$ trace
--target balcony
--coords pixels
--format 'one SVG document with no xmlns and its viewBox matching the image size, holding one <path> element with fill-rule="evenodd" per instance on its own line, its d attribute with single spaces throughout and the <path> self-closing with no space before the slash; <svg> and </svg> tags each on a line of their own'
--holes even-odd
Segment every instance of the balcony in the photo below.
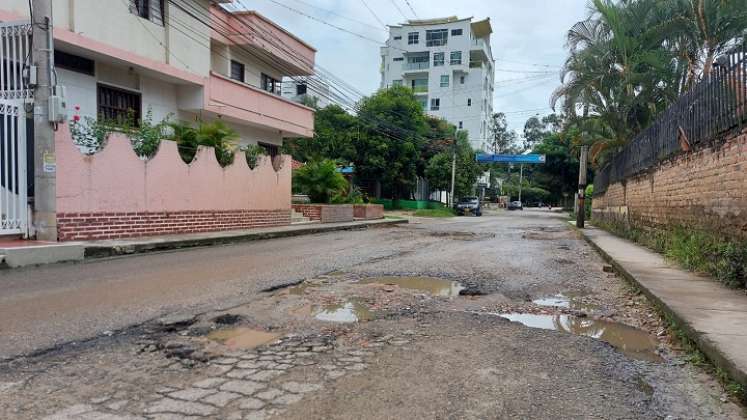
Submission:
<svg viewBox="0 0 747 420">
<path fill-rule="evenodd" d="M 204 99 L 204 110 L 221 116 L 241 124 L 247 124 L 273 130 L 280 130 L 284 137 L 312 137 L 314 128 L 314 111 L 307 107 L 262 90 L 215 73 L 212 71 L 205 86 Z"/>
<path fill-rule="evenodd" d="M 417 86 L 411 87 L 412 90 L 414 94 L 418 95 L 418 94 L 422 95 L 423 94 L 428 94 L 428 86 L 426 85 L 424 86 Z"/>
<path fill-rule="evenodd" d="M 408 62 L 404 64 L 403 69 L 403 74 L 410 74 L 427 73 L 430 67 L 430 62 L 428 61 L 426 62 Z"/>
</svg>

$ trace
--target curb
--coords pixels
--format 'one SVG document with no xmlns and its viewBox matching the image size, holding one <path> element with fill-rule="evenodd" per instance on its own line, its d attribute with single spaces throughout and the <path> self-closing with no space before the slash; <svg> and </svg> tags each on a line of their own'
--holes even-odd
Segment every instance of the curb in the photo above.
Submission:
<svg viewBox="0 0 747 420">
<path fill-rule="evenodd" d="M 219 236 L 183 239 L 137 243 L 122 245 L 85 245 L 84 256 L 85 260 L 130 255 L 161 251 L 230 244 L 262 240 L 300 236 L 339 231 L 365 230 L 372 227 L 382 227 L 407 224 L 407 220 L 390 220 L 373 221 L 357 224 L 334 225 L 332 226 L 316 225 L 302 229 L 272 232 L 244 232 L 233 234 L 223 234 Z"/>
<path fill-rule="evenodd" d="M 570 226 L 606 261 L 627 281 L 635 286 L 648 298 L 671 325 L 682 330 L 687 336 L 717 369 L 727 372 L 730 378 L 747 388 L 747 372 L 737 367 L 719 347 L 696 331 L 689 322 L 663 302 L 660 298 L 641 283 L 619 263 L 600 247 L 580 229 L 573 224 L 569 222 Z"/>
</svg>

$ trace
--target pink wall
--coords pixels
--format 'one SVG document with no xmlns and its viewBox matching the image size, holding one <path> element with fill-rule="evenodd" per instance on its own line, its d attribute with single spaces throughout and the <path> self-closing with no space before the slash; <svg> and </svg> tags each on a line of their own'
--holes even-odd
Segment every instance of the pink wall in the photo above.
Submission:
<svg viewBox="0 0 747 420">
<path fill-rule="evenodd" d="M 56 136 L 57 174 L 57 213 L 70 213 L 186 211 L 195 210 L 289 210 L 291 205 L 291 177 L 290 158 L 284 155 L 282 168 L 276 173 L 269 158 L 263 158 L 261 163 L 252 171 L 241 154 L 237 154 L 235 163 L 225 168 L 220 167 L 211 148 L 201 148 L 191 165 L 185 164 L 180 157 L 175 142 L 163 141 L 157 154 L 148 161 L 141 160 L 132 150 L 129 139 L 122 135 L 112 135 L 104 149 L 92 156 L 83 155 L 73 143 L 67 125 L 62 125 Z"/>
</svg>

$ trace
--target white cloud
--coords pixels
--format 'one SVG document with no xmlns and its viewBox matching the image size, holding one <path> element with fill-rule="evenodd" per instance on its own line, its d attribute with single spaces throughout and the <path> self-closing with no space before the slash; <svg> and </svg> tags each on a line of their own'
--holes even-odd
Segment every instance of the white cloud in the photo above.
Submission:
<svg viewBox="0 0 747 420">
<path fill-rule="evenodd" d="M 496 68 L 513 72 L 496 72 L 495 110 L 508 113 L 510 127 L 520 131 L 529 114 L 515 111 L 543 108 L 539 113 L 547 113 L 550 93 L 559 83 L 557 71 L 566 57 L 564 45 L 566 32 L 573 24 L 587 16 L 586 0 L 409 0 L 421 19 L 456 15 L 460 17 L 473 16 L 477 19 L 490 18 L 493 27 L 492 46 L 496 61 Z M 380 67 L 379 45 L 307 18 L 269 0 L 243 0 L 246 6 L 255 9 L 317 48 L 317 64 L 365 94 L 369 94 L 378 89 L 380 81 Z M 280 3 L 356 33 L 384 42 L 387 36 L 386 32 L 366 8 L 361 0 L 274 0 Z M 392 4 L 392 0 L 364 0 L 387 25 L 399 23 L 405 20 Z M 521 72 L 549 70 L 557 72 L 541 80 L 514 80 L 537 75 Z M 409 18 L 413 17 L 404 0 L 394 0 Z M 366 22 L 369 26 L 354 21 Z M 529 64 L 547 65 L 543 67 Z M 508 79 L 512 81 L 499 83 Z"/>
</svg>

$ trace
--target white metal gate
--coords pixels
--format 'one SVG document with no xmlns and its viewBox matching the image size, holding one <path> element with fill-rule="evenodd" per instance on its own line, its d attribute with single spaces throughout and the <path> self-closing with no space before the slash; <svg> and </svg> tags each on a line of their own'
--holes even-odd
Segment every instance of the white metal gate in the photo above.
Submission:
<svg viewBox="0 0 747 420">
<path fill-rule="evenodd" d="M 0 235 L 15 234 L 28 235 L 27 162 L 27 137 L 25 104 L 32 101 L 33 90 L 29 88 L 24 78 L 24 68 L 27 68 L 30 60 L 31 36 L 31 26 L 29 21 L 0 23 Z"/>
</svg>

